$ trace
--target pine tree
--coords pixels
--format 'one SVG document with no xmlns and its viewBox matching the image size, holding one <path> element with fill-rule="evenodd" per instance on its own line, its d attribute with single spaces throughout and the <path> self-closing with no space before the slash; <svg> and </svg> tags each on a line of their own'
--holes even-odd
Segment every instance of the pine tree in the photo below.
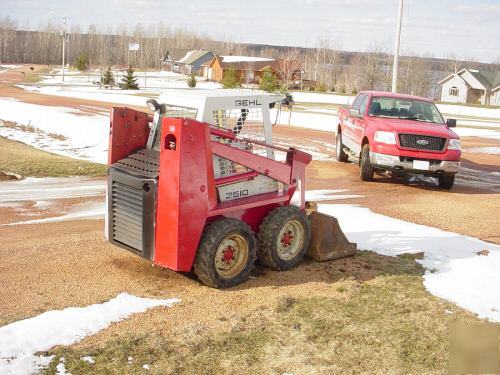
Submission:
<svg viewBox="0 0 500 375">
<path fill-rule="evenodd" d="M 238 77 L 236 70 L 232 67 L 231 67 L 223 73 L 223 78 L 221 82 L 223 87 L 223 88 L 228 89 L 237 88 L 242 86 L 241 78 Z"/>
<path fill-rule="evenodd" d="M 110 65 L 107 70 L 104 73 L 104 74 L 101 79 L 101 82 L 103 85 L 110 86 L 114 85 L 115 82 L 113 74 L 111 70 L 111 69 Z"/>
<path fill-rule="evenodd" d="M 280 87 L 278 82 L 276 76 L 270 68 L 265 68 L 263 72 L 263 74 L 259 81 L 259 88 L 264 91 L 269 92 L 273 92 L 277 91 Z"/>
<path fill-rule="evenodd" d="M 197 82 L 194 73 L 192 73 L 188 79 L 187 82 L 188 87 L 192 88 L 196 87 Z"/>
<path fill-rule="evenodd" d="M 80 53 L 77 58 L 75 62 L 75 67 L 80 71 L 85 71 L 87 70 L 89 61 L 88 60 L 88 56 L 84 53 Z"/>
<path fill-rule="evenodd" d="M 120 86 L 121 89 L 127 90 L 137 90 L 139 89 L 137 81 L 137 79 L 134 75 L 134 71 L 130 65 L 127 70 L 127 74 L 123 77 L 121 82 L 119 86 Z"/>
</svg>

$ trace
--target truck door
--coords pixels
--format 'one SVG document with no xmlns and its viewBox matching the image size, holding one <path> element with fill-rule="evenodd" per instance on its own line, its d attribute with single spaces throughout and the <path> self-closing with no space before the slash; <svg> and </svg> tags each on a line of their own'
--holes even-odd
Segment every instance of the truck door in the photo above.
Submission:
<svg viewBox="0 0 500 375">
<path fill-rule="evenodd" d="M 369 99 L 368 95 L 360 94 L 359 110 L 361 115 L 364 117 L 360 118 L 353 118 L 352 123 L 353 121 L 353 127 L 355 142 L 359 145 L 361 145 L 364 134 L 366 123 L 365 119 L 366 111 Z"/>
<path fill-rule="evenodd" d="M 363 134 L 364 124 L 364 120 L 360 118 L 351 116 L 348 111 L 348 116 L 344 124 L 343 143 L 349 148 L 358 154 L 361 150 L 361 143 Z M 366 94 L 361 93 L 355 100 L 351 108 L 359 110 L 363 116 L 366 111 L 366 109 L 368 98 Z"/>
<path fill-rule="evenodd" d="M 355 129 L 354 118 L 350 116 L 348 109 L 347 112 L 346 117 L 343 124 L 343 131 L 342 136 L 344 144 L 351 149 L 356 146 L 356 138 Z M 363 94 L 359 94 L 355 99 L 351 107 L 349 108 L 358 109 L 363 98 Z"/>
</svg>

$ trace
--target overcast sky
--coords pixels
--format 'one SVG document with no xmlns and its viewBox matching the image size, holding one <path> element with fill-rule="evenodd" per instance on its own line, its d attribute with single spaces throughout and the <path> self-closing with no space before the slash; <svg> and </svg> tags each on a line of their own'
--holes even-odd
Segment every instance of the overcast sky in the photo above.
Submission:
<svg viewBox="0 0 500 375">
<path fill-rule="evenodd" d="M 146 24 L 162 21 L 173 28 L 178 27 L 209 35 L 218 39 L 227 39 L 237 42 L 244 42 L 315 47 L 319 38 L 327 38 L 339 49 L 361 51 L 367 50 L 376 42 L 382 43 L 390 52 L 393 48 L 398 0 L 178 0 L 0 0 L 0 16 L 9 16 L 18 21 L 19 28 L 28 25 L 32 28 L 41 23 L 59 23 L 62 16 L 68 16 L 68 24 L 79 24 L 85 27 L 93 23 L 106 27 L 110 26 L 114 28 L 120 24 L 140 22 Z M 443 57 L 454 55 L 460 58 L 473 58 L 477 60 L 487 62 L 500 60 L 500 0 L 405 0 L 402 40 L 402 52 Z"/>
</svg>

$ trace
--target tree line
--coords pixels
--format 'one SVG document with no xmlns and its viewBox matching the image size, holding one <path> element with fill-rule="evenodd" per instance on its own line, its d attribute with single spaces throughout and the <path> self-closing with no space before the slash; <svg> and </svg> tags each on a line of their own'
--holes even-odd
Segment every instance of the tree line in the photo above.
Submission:
<svg viewBox="0 0 500 375">
<path fill-rule="evenodd" d="M 326 39 L 318 40 L 315 48 L 298 48 L 255 45 L 215 40 L 207 36 L 180 29 L 173 29 L 161 22 L 155 25 L 122 25 L 115 29 L 91 25 L 84 30 L 80 25 L 72 25 L 67 29 L 66 60 L 69 64 L 75 64 L 79 57 L 85 55 L 88 67 L 105 69 L 109 66 L 133 66 L 140 69 L 160 69 L 163 57 L 169 49 L 177 48 L 209 50 L 219 55 L 243 55 L 280 58 L 286 62 L 280 72 L 286 86 L 292 85 L 292 72 L 298 69 L 303 71 L 302 79 L 314 82 L 313 88 L 318 91 L 332 91 L 344 94 L 354 94 L 361 90 L 390 90 L 392 70 L 392 58 L 390 46 L 378 43 L 373 44 L 365 53 L 341 51 L 337 43 Z M 16 22 L 8 17 L 0 18 L 0 63 L 26 63 L 56 65 L 62 62 L 62 43 L 61 26 L 49 22 L 31 31 L 19 29 Z M 436 97 L 438 81 L 445 76 L 463 67 L 499 70 L 499 64 L 484 64 L 472 61 L 460 61 L 452 56 L 446 59 L 440 59 L 411 55 L 400 57 L 398 88 L 400 92 L 429 97 Z M 137 51 L 129 51 L 129 43 L 138 43 L 141 48 Z"/>
</svg>

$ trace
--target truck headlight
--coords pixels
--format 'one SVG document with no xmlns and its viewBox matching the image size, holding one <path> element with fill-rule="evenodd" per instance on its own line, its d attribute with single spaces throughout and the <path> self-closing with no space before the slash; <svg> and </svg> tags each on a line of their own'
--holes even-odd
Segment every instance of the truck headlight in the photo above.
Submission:
<svg viewBox="0 0 500 375">
<path fill-rule="evenodd" d="M 393 132 L 385 131 L 376 131 L 374 134 L 374 138 L 375 142 L 394 145 L 395 143 L 396 145 L 396 140 L 395 135 Z"/>
<path fill-rule="evenodd" d="M 450 139 L 448 145 L 448 150 L 461 150 L 461 143 L 460 139 Z"/>
</svg>

